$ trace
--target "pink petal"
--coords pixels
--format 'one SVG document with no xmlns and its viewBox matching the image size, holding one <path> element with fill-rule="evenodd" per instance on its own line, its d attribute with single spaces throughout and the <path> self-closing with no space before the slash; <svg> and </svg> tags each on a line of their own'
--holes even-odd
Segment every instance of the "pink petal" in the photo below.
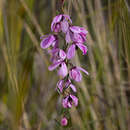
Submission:
<svg viewBox="0 0 130 130">
<path fill-rule="evenodd" d="M 66 54 L 61 48 L 59 52 L 59 57 L 64 60 L 66 58 Z"/>
<path fill-rule="evenodd" d="M 70 84 L 71 89 L 75 92 L 77 92 L 76 87 L 72 84 Z"/>
<path fill-rule="evenodd" d="M 55 41 L 55 37 L 52 35 L 48 36 L 47 38 L 43 39 L 40 45 L 41 45 L 41 48 L 45 49 L 49 47 L 51 45 L 53 45 L 51 44 Z"/>
<path fill-rule="evenodd" d="M 81 31 L 79 26 L 71 26 L 70 29 L 73 33 L 80 33 Z"/>
<path fill-rule="evenodd" d="M 71 32 L 67 31 L 65 40 L 66 40 L 67 43 L 70 43 L 71 41 L 70 33 Z"/>
<path fill-rule="evenodd" d="M 69 96 L 71 97 L 73 101 L 75 106 L 79 105 L 78 104 L 78 98 L 76 96 L 72 95 Z"/>
<path fill-rule="evenodd" d="M 61 14 L 59 15 L 58 16 L 56 19 L 53 20 L 57 23 L 60 22 L 62 18 L 63 15 Z"/>
<path fill-rule="evenodd" d="M 62 104 L 64 108 L 68 108 L 68 99 L 69 97 L 68 96 L 66 97 L 62 100 Z"/>
<path fill-rule="evenodd" d="M 80 82 L 82 78 L 82 76 L 80 72 L 77 68 L 75 68 L 71 70 L 70 69 L 69 74 L 70 78 L 78 82 Z"/>
<path fill-rule="evenodd" d="M 78 46 L 83 53 L 84 56 L 86 54 L 88 49 L 87 48 L 86 46 L 80 43 L 75 44 Z"/>
<path fill-rule="evenodd" d="M 85 28 L 77 26 L 71 26 L 70 29 L 72 32 L 77 33 L 82 33 L 86 35 L 88 32 Z"/>
<path fill-rule="evenodd" d="M 67 52 L 67 59 L 72 59 L 75 55 L 75 45 L 73 43 L 69 48 Z"/>
<path fill-rule="evenodd" d="M 52 44 L 53 48 L 58 48 L 59 40 L 55 40 Z"/>
<path fill-rule="evenodd" d="M 80 28 L 81 32 L 85 34 L 89 33 L 88 32 L 85 28 L 81 27 Z"/>
<path fill-rule="evenodd" d="M 84 69 L 80 67 L 77 67 L 78 70 L 82 71 L 87 75 L 89 75 L 89 73 Z"/>
<path fill-rule="evenodd" d="M 68 73 L 68 70 L 66 64 L 63 62 L 61 65 L 60 70 L 59 68 L 58 74 L 64 78 Z"/>
<path fill-rule="evenodd" d="M 56 23 L 60 22 L 62 18 L 62 15 L 59 15 L 55 16 L 51 24 L 51 30 L 54 31 L 54 27 Z"/>
<path fill-rule="evenodd" d="M 57 84 L 57 86 L 61 93 L 63 92 L 63 86 L 64 80 L 60 80 Z"/>
<path fill-rule="evenodd" d="M 54 27 L 53 31 L 56 32 L 60 32 L 61 30 L 61 24 L 60 23 L 56 23 L 56 25 Z"/>
<path fill-rule="evenodd" d="M 79 70 L 75 79 L 75 81 L 80 82 L 82 78 L 82 76 L 80 72 Z"/>
<path fill-rule="evenodd" d="M 69 25 L 67 21 L 65 19 L 62 23 L 61 21 L 61 28 L 62 32 L 66 33 L 68 31 L 69 27 Z"/>
<path fill-rule="evenodd" d="M 71 108 L 72 106 L 73 105 L 69 102 L 68 101 L 67 107 Z"/>
<path fill-rule="evenodd" d="M 83 43 L 84 41 L 83 37 L 78 33 L 75 33 L 71 36 L 72 40 L 72 41 L 76 42 Z"/>
<path fill-rule="evenodd" d="M 54 55 L 58 52 L 59 52 L 59 48 L 53 48 L 52 50 L 48 50 L 48 53 Z"/>
<path fill-rule="evenodd" d="M 71 80 L 69 79 L 68 79 L 65 84 L 65 87 L 67 87 L 71 84 Z"/>
<path fill-rule="evenodd" d="M 49 71 L 51 71 L 57 68 L 61 63 L 62 62 L 57 62 L 53 64 L 48 67 Z"/>
</svg>

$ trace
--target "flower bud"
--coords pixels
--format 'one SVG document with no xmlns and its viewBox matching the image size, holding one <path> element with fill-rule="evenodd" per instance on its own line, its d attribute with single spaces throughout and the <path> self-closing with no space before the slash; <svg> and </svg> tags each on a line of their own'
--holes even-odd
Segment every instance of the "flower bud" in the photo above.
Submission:
<svg viewBox="0 0 130 130">
<path fill-rule="evenodd" d="M 62 126 L 66 126 L 68 122 L 67 118 L 65 117 L 64 116 L 61 120 L 61 124 Z"/>
</svg>

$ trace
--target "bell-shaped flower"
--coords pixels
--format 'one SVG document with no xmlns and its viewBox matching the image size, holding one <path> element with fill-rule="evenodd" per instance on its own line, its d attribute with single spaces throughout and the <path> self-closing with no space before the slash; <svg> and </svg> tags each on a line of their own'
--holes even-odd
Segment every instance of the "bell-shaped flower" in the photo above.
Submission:
<svg viewBox="0 0 130 130">
<path fill-rule="evenodd" d="M 86 36 L 88 32 L 85 28 L 77 26 L 70 26 L 66 34 L 66 42 L 69 43 L 72 41 L 74 42 L 83 43 L 86 41 Z"/>
<path fill-rule="evenodd" d="M 77 106 L 78 104 L 78 98 L 75 96 L 71 94 L 69 95 L 64 98 L 63 97 L 62 104 L 64 108 L 71 108 L 73 106 L 71 105 Z"/>
<path fill-rule="evenodd" d="M 68 48 L 67 55 L 67 59 L 71 59 L 75 56 L 75 52 L 78 47 L 83 53 L 84 56 L 86 54 L 88 49 L 87 48 L 86 46 L 81 43 L 77 43 L 75 42 Z"/>
<path fill-rule="evenodd" d="M 88 75 L 90 74 L 84 69 L 80 67 L 74 67 L 69 71 L 69 75 L 70 79 L 74 80 L 78 82 L 80 82 L 82 78 L 82 76 L 80 72 L 81 71 Z"/>
<path fill-rule="evenodd" d="M 52 44 L 53 48 L 55 45 L 56 47 L 58 43 L 58 39 L 56 35 L 45 35 L 47 36 L 42 36 L 41 39 L 42 39 L 41 44 L 40 43 L 41 48 L 45 49 L 51 46 Z"/>
<path fill-rule="evenodd" d="M 69 16 L 67 15 L 61 14 L 56 16 L 55 16 L 51 24 L 51 30 L 55 32 L 60 32 L 61 31 L 65 33 L 68 31 L 69 27 L 69 22 L 72 23 L 72 22 Z"/>
</svg>

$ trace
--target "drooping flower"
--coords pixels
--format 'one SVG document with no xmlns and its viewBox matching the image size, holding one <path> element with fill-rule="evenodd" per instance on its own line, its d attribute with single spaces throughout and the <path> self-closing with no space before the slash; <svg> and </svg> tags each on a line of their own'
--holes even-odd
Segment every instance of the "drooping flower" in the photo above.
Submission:
<svg viewBox="0 0 130 130">
<path fill-rule="evenodd" d="M 71 108 L 74 103 L 74 106 L 77 106 L 78 104 L 78 98 L 75 96 L 71 94 L 67 96 L 62 100 L 62 104 L 64 108 Z"/>
<path fill-rule="evenodd" d="M 70 26 L 66 34 L 66 42 L 68 43 L 72 41 L 74 42 L 83 43 L 86 41 L 86 36 L 88 32 L 85 28 L 77 26 Z"/>
<path fill-rule="evenodd" d="M 67 118 L 65 117 L 64 116 L 61 120 L 61 124 L 62 126 L 66 126 L 68 122 Z"/>
<path fill-rule="evenodd" d="M 84 56 L 86 54 L 88 49 L 87 48 L 86 46 L 81 43 L 72 42 L 74 43 L 68 48 L 67 55 L 67 59 L 72 59 L 75 55 L 75 53 L 77 46 L 83 53 Z"/>
<path fill-rule="evenodd" d="M 72 23 L 72 22 L 70 18 L 68 15 L 61 14 L 56 16 L 56 17 L 55 16 L 51 24 L 51 30 L 55 32 L 60 32 L 62 30 L 62 32 L 66 33 L 68 31 L 68 28 L 69 28 L 69 22 Z M 68 21 L 70 21 L 68 22 Z"/>
<path fill-rule="evenodd" d="M 69 77 L 74 80 L 78 82 L 80 82 L 82 78 L 82 76 L 80 72 L 81 71 L 82 71 L 86 74 L 88 75 L 89 73 L 87 71 L 80 67 L 73 67 L 69 72 Z"/>
<path fill-rule="evenodd" d="M 40 46 L 41 44 L 41 48 L 45 49 L 51 46 L 52 44 L 53 48 L 55 45 L 56 47 L 58 43 L 58 39 L 56 35 L 45 35 L 47 36 L 42 36 L 41 38 L 42 40 Z"/>
</svg>

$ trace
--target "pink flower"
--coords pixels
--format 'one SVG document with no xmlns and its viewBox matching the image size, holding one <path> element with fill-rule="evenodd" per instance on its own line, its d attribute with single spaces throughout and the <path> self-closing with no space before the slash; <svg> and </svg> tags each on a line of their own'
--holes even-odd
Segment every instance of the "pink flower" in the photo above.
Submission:
<svg viewBox="0 0 130 130">
<path fill-rule="evenodd" d="M 77 92 L 77 91 L 76 87 L 72 84 L 70 80 L 67 80 L 66 83 L 63 79 L 59 81 L 58 81 L 57 85 L 57 89 L 58 89 L 60 93 L 63 93 L 63 89 L 65 88 L 69 88 L 70 87 L 71 88 L 73 92 Z"/>
<path fill-rule="evenodd" d="M 51 58 L 51 62 L 54 63 L 65 60 L 66 56 L 66 54 L 62 49 L 56 48 L 51 49 L 53 50 L 49 50 L 49 53 L 53 56 Z"/>
<path fill-rule="evenodd" d="M 75 96 L 71 94 L 67 96 L 62 100 L 62 104 L 64 108 L 71 108 L 72 106 L 73 103 L 75 107 L 76 106 L 78 105 L 78 98 Z"/>
<path fill-rule="evenodd" d="M 58 67 L 60 67 L 58 71 L 58 74 L 64 78 L 68 73 L 67 65 L 66 64 L 64 60 L 65 60 L 66 56 L 66 54 L 63 50 L 59 49 L 60 50 L 56 50 L 54 53 L 53 51 L 54 55 L 52 58 L 53 64 L 49 66 L 48 70 L 49 69 L 51 71 L 57 68 Z"/>
<path fill-rule="evenodd" d="M 83 53 L 84 56 L 86 54 L 88 49 L 87 48 L 86 46 L 81 43 L 74 43 L 68 48 L 67 55 L 67 59 L 72 59 L 75 55 L 76 47 L 78 47 Z"/>
<path fill-rule="evenodd" d="M 58 74 L 64 78 L 68 73 L 68 71 L 66 63 L 63 61 L 59 61 L 61 62 L 57 62 L 53 64 L 48 67 L 49 70 L 52 71 L 58 67 L 60 67 L 58 73 Z"/>
<path fill-rule="evenodd" d="M 67 15 L 61 14 L 56 16 L 55 16 L 51 24 L 51 30 L 55 32 L 60 32 L 62 29 L 62 32 L 66 33 L 68 31 L 69 25 L 68 20 L 71 24 L 72 22 L 69 16 Z"/>
<path fill-rule="evenodd" d="M 81 71 L 82 71 L 86 74 L 88 75 L 89 73 L 87 71 L 80 67 L 73 67 L 69 72 L 69 77 L 74 80 L 78 82 L 80 82 L 82 78 L 82 76 L 80 72 Z"/>
<path fill-rule="evenodd" d="M 58 40 L 56 35 L 46 35 L 48 36 L 43 36 L 40 38 L 44 40 L 42 40 L 40 46 L 41 44 L 41 48 L 45 49 L 51 46 L 51 45 L 54 46 L 58 44 Z"/>
<path fill-rule="evenodd" d="M 72 41 L 74 42 L 83 43 L 86 41 L 86 36 L 88 32 L 87 30 L 86 32 L 86 29 L 82 27 L 76 26 L 73 26 L 69 27 L 69 28 L 66 34 L 66 42 L 69 43 Z"/>
<path fill-rule="evenodd" d="M 63 117 L 61 121 L 61 125 L 64 126 L 66 126 L 68 122 L 67 118 L 65 117 Z"/>
</svg>

